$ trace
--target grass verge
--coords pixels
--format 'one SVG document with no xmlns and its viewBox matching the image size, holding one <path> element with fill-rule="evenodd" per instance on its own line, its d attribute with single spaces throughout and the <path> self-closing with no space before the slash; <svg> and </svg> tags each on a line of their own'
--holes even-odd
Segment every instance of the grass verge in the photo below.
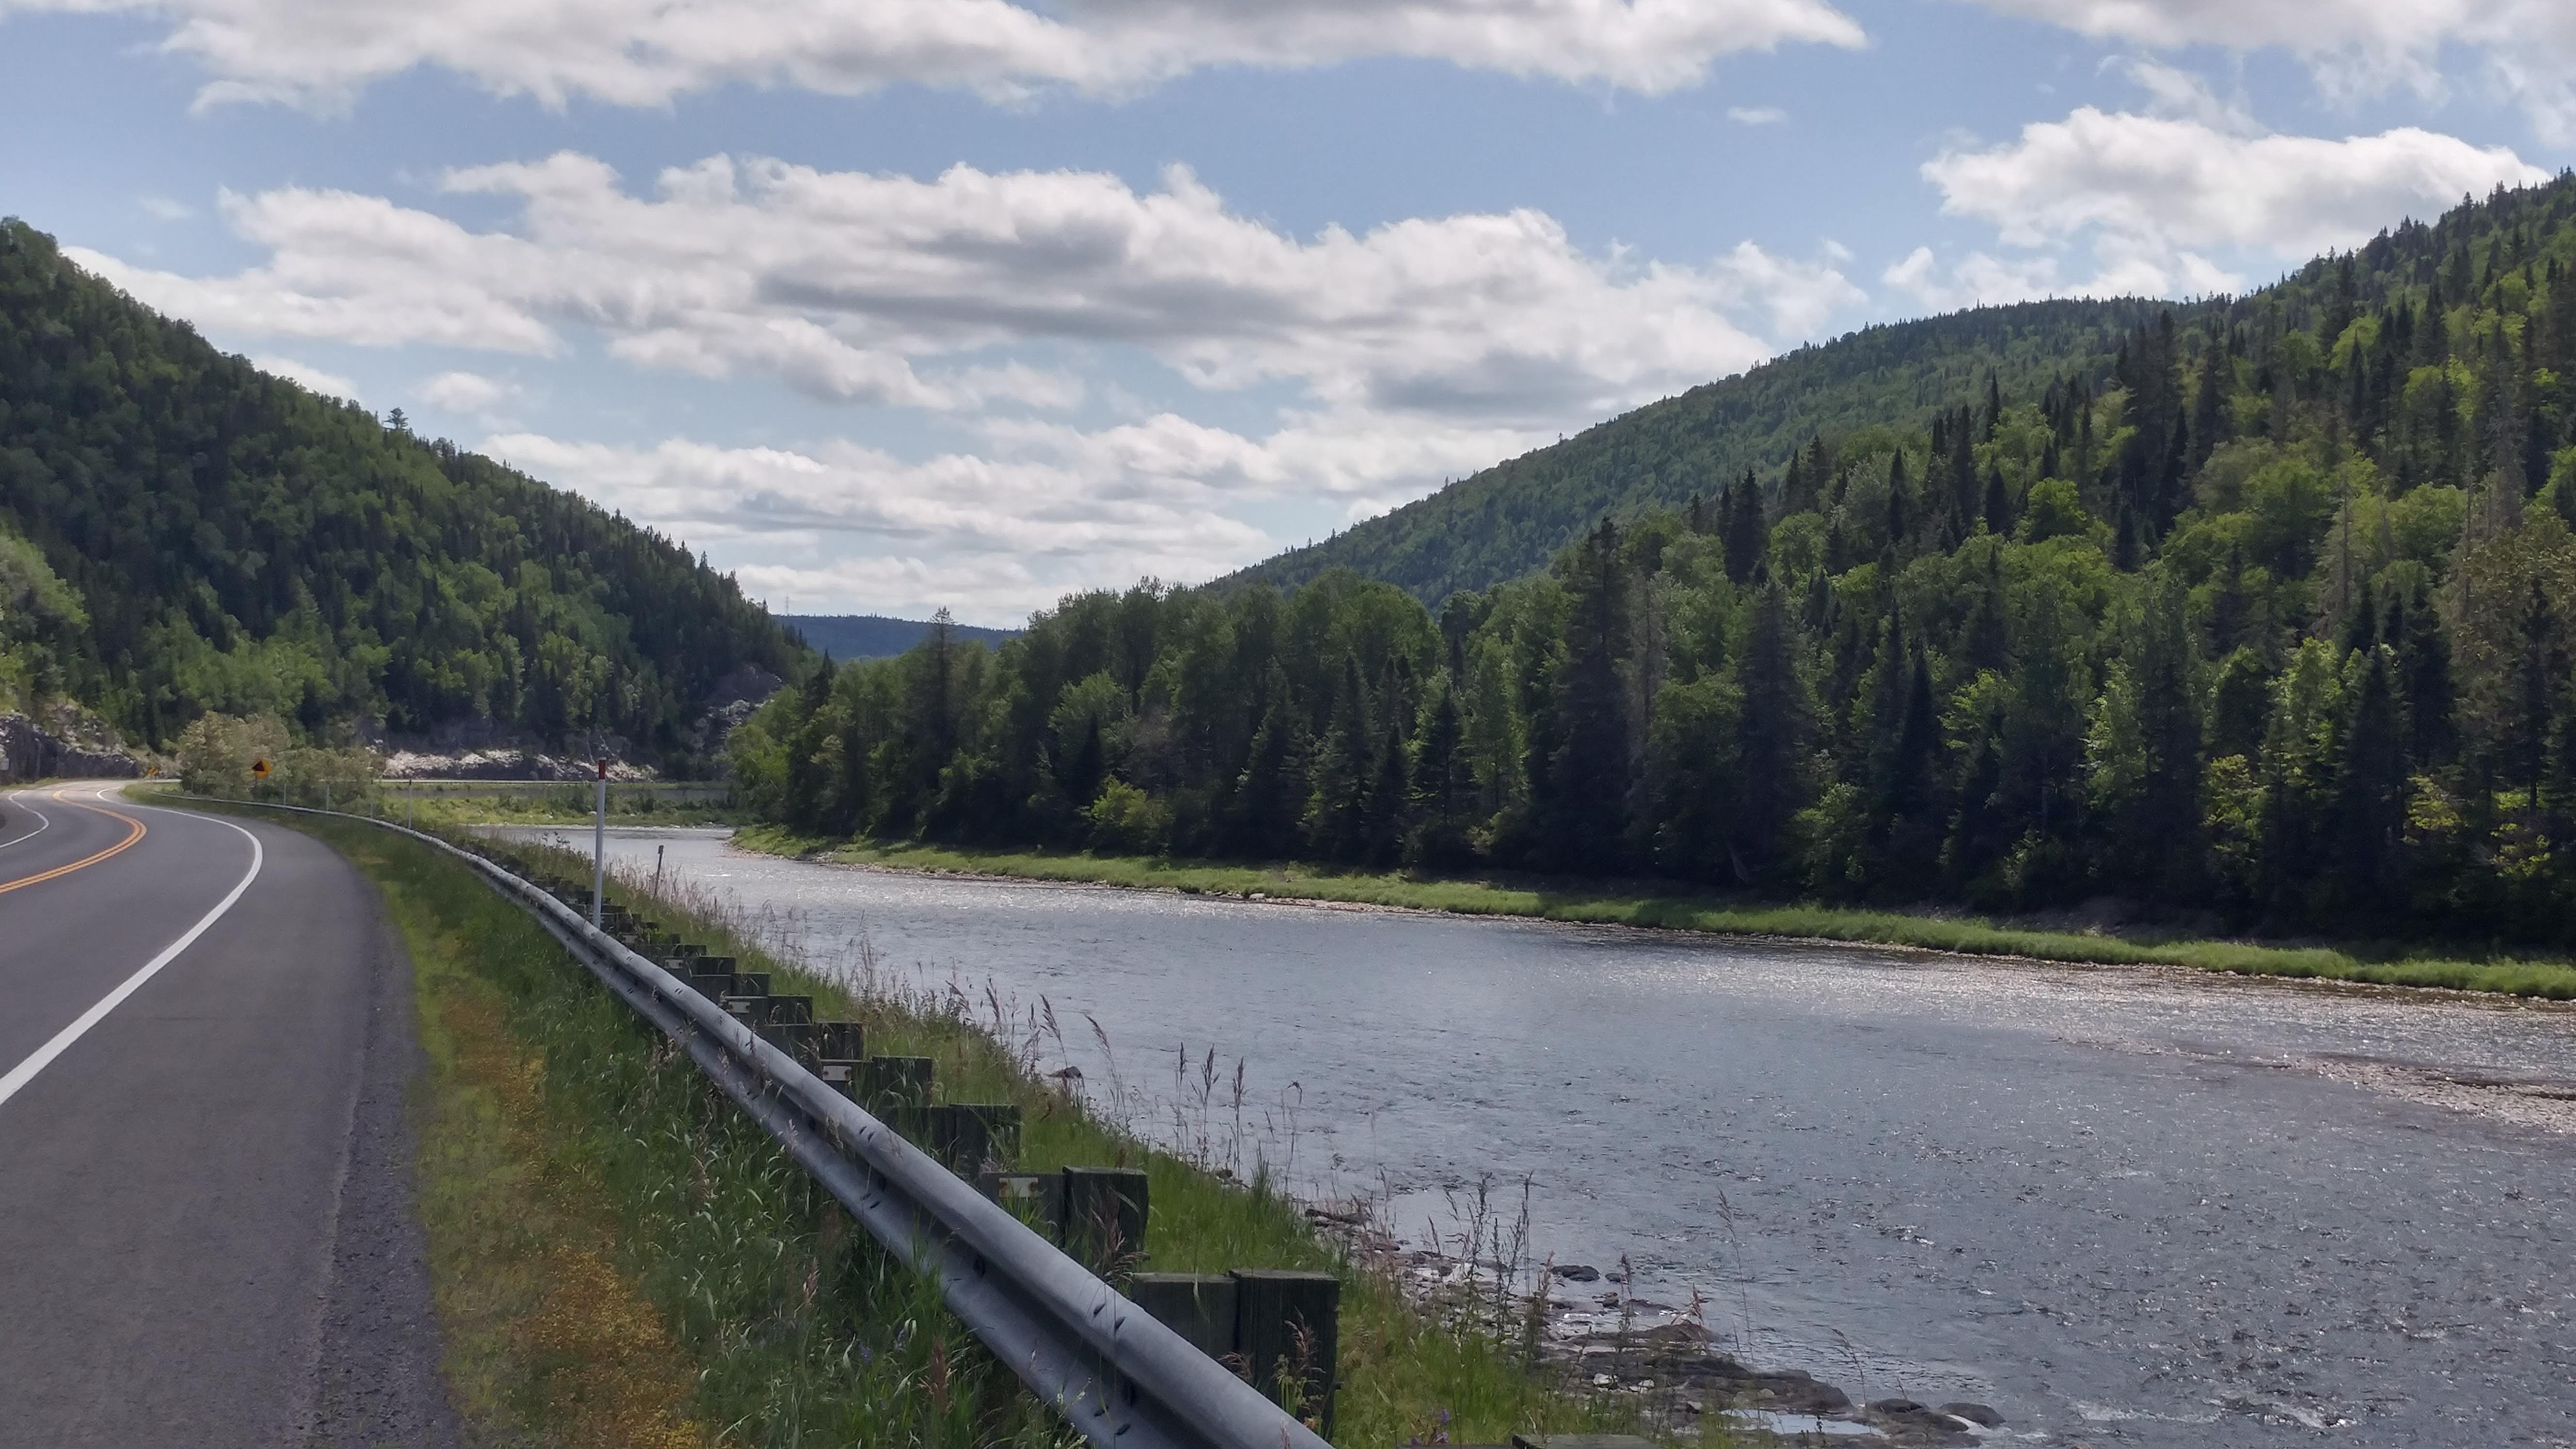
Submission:
<svg viewBox="0 0 2576 1449">
<path fill-rule="evenodd" d="M 453 1393 L 476 1442 L 512 1445 L 1058 1444 L 1071 1437 L 948 1316 L 925 1281 L 878 1249 L 769 1137 L 704 1081 L 692 1063 L 591 979 L 533 920 L 456 862 L 418 843 L 359 823 L 283 817 L 349 857 L 378 887 L 412 958 L 420 1034 L 430 1062 L 421 1115 L 418 1188 Z"/>
<path fill-rule="evenodd" d="M 1427 877 L 1290 864 L 1255 865 L 1055 852 L 994 851 L 923 845 L 819 840 L 766 825 L 739 830 L 735 843 L 769 853 L 910 870 L 966 873 L 1214 894 L 1366 904 L 1393 908 L 1879 945 L 2081 964 L 2174 966 L 2242 975 L 2324 979 L 2393 986 L 2441 988 L 2561 1000 L 2576 999 L 2576 967 L 2565 962 L 2473 953 L 2437 957 L 2396 945 L 2279 946 L 2215 939 L 2174 939 L 2027 928 L 1976 917 L 1946 917 L 1806 904 L 1753 903 L 1721 897 L 1555 882 Z"/>
<path fill-rule="evenodd" d="M 413 959 L 421 1034 L 431 1060 L 419 1187 L 455 1395 L 484 1442 L 577 1445 L 892 1443 L 959 1445 L 1063 1443 L 1071 1436 L 985 1356 L 924 1281 L 882 1252 L 787 1157 L 523 913 L 457 863 L 418 843 L 359 823 L 287 817 L 355 862 L 380 888 Z M 905 989 L 861 959 L 850 971 L 815 973 L 728 901 L 681 887 L 657 898 L 628 878 L 611 895 L 774 978 L 774 990 L 812 993 L 819 1016 L 862 1021 L 872 1053 L 933 1057 L 943 1099 L 1022 1105 L 1024 1170 L 1079 1164 L 1146 1167 L 1153 1206 L 1141 1267 L 1172 1272 L 1286 1266 L 1336 1272 L 1344 1280 L 1336 1443 L 1505 1442 L 1515 1432 L 1638 1428 L 1634 1403 L 1572 1392 L 1537 1363 L 1510 1303 L 1469 1294 L 1426 1312 L 1406 1297 L 1391 1265 L 1324 1233 L 1260 1171 L 1218 1174 L 1213 1062 L 1200 1099 L 1201 1145 L 1193 1159 L 1151 1148 L 1036 1072 L 1036 1047 L 996 1001 L 983 1021 L 966 995 Z M 507 846 L 493 852 L 533 859 L 551 852 Z"/>
<path fill-rule="evenodd" d="M 1209 1059 L 1194 1104 L 1180 1104 L 1198 1145 L 1187 1156 L 1153 1147 L 1038 1071 L 1041 1038 L 1056 1029 L 1050 1016 L 1020 1012 L 996 999 L 904 985 L 866 954 L 819 967 L 732 901 L 683 881 L 650 895 L 643 877 L 614 877 L 610 896 L 641 914 L 678 925 L 682 936 L 772 975 L 772 991 L 811 994 L 818 1018 L 860 1021 L 870 1054 L 931 1057 L 936 1100 L 1020 1105 L 1024 1124 L 1019 1170 L 1044 1172 L 1068 1165 L 1142 1167 L 1148 1172 L 1151 1212 L 1138 1270 L 1215 1273 L 1235 1268 L 1294 1268 L 1334 1272 L 1343 1282 L 1334 1442 L 1350 1446 L 1508 1442 L 1513 1432 L 1578 1432 L 1641 1427 L 1634 1402 L 1569 1392 L 1561 1376 L 1540 1367 L 1516 1306 L 1488 1297 L 1464 1296 L 1427 1311 L 1406 1295 L 1389 1260 L 1355 1253 L 1346 1235 L 1319 1232 L 1301 1203 L 1273 1186 L 1265 1170 L 1236 1171 L 1244 1138 L 1239 1124 L 1229 1133 L 1227 1088 Z M 480 842 L 490 852 L 577 876 L 588 858 L 531 846 Z M 1701 1442 L 1729 1443 L 1722 1429 Z"/>
<path fill-rule="evenodd" d="M 590 786 L 572 785 L 559 790 L 474 792 L 459 790 L 426 791 L 410 799 L 397 783 L 384 787 L 374 803 L 385 818 L 399 820 L 408 817 L 417 828 L 446 831 L 473 824 L 545 825 L 589 824 L 595 817 Z M 736 808 L 716 801 L 674 799 L 657 792 L 611 787 L 609 821 L 620 826 L 729 826 L 743 823 L 748 817 Z"/>
</svg>

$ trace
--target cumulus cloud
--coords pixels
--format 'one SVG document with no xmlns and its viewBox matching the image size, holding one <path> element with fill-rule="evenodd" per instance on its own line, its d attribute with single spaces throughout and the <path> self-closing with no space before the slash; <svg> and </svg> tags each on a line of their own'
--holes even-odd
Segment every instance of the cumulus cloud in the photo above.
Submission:
<svg viewBox="0 0 2576 1449">
<path fill-rule="evenodd" d="M 1975 253 L 1944 274 L 1928 249 L 1919 249 L 1882 278 L 1933 306 L 2008 301 L 2049 293 L 2177 295 L 2240 290 L 2247 281 L 2230 259 L 2285 261 L 2358 244 L 2401 217 L 2428 215 L 2495 186 L 2539 183 L 2549 175 L 2503 147 L 2479 148 L 2456 138 L 2411 128 L 2337 139 L 2242 133 L 2206 119 L 2112 113 L 2085 106 L 2061 122 L 2033 123 L 2015 141 L 1984 149 L 1951 149 L 1924 166 L 1923 174 L 1942 192 L 1944 212 L 1991 222 L 2005 245 L 2037 252 L 2013 259 Z M 2093 275 L 2062 279 L 2057 254 L 2070 245 L 2090 242 Z"/>
<path fill-rule="evenodd" d="M 860 610 L 954 607 L 962 616 L 1000 621 L 1023 616 L 1073 590 L 1157 577 L 1195 582 L 1258 559 L 1275 547 L 1266 533 L 1219 510 L 1229 496 L 1262 490 L 1307 466 L 1296 454 L 1330 450 L 1333 440 L 1287 436 L 1265 444 L 1167 415 L 1090 435 L 1048 429 L 999 441 L 994 449 L 909 461 L 846 441 L 805 449 L 719 447 L 678 439 L 643 447 L 567 442 L 529 433 L 493 437 L 485 448 L 600 503 L 748 563 L 740 572 L 754 591 Z M 1371 477 L 1403 457 L 1392 454 L 1341 458 L 1353 478 Z"/>
<path fill-rule="evenodd" d="M 515 384 L 468 371 L 447 371 L 434 376 L 421 383 L 420 394 L 422 400 L 435 408 L 457 414 L 483 414 L 520 392 Z"/>
<path fill-rule="evenodd" d="M 2447 88 L 2441 65 L 2445 48 L 2457 47 L 2477 57 L 2488 82 L 2521 102 L 2542 137 L 2556 145 L 2576 138 L 2576 6 L 2561 0 L 1981 0 L 1988 8 L 2071 29 L 2083 34 L 2164 49 L 2206 44 L 2244 51 L 2278 48 L 2303 58 L 2328 94 L 2347 99 L 2401 86 L 2438 100 Z"/>
<path fill-rule="evenodd" d="M 2147 59 L 2134 57 L 2117 63 L 2147 95 L 2151 114 L 2194 121 L 2214 130 L 2249 136 L 2263 134 L 2264 128 L 2253 118 L 2241 94 L 2223 98 L 2198 74 Z"/>
<path fill-rule="evenodd" d="M 372 82 L 422 65 L 448 68 L 499 94 L 527 94 L 557 106 L 574 97 L 644 107 L 726 84 L 779 85 L 848 94 L 903 83 L 962 87 L 1005 100 L 1047 87 L 1118 96 L 1211 65 L 1293 69 L 1382 56 L 1429 59 L 1471 68 L 1659 93 L 1698 83 L 1718 57 L 1792 43 L 1863 44 L 1861 28 L 1823 0 L 1062 0 L 1048 4 L 992 0 L 257 0 L 0 0 L 0 17 L 14 10 L 130 13 L 167 23 L 162 49 L 191 59 L 210 75 L 201 102 L 272 101 L 335 107 Z"/>
<path fill-rule="evenodd" d="M 248 358 L 253 366 L 266 373 L 292 381 L 321 396 L 353 400 L 357 399 L 358 387 L 354 380 L 284 357 L 269 355 L 255 355 Z"/>
<path fill-rule="evenodd" d="M 1326 493 L 1347 497 L 1363 515 L 1423 494 L 1440 478 L 1464 473 L 1544 441 L 1534 434 L 1468 427 L 1400 426 L 1367 417 L 1297 416 L 1265 437 L 1250 437 L 1164 412 L 1089 432 L 1035 419 L 992 423 L 978 448 L 914 460 L 844 440 L 792 448 L 720 446 L 678 437 L 640 445 L 566 440 L 531 431 L 489 437 L 483 450 L 704 548 L 736 567 L 756 594 L 797 597 L 799 607 L 905 611 L 946 606 L 969 618 L 1006 623 L 1080 588 L 1120 585 L 1144 576 L 1195 583 L 1272 554 L 1282 541 L 1229 513 L 1252 501 Z"/>
<path fill-rule="evenodd" d="M 1063 408 L 1084 396 L 1080 380 L 995 353 L 1031 341 L 1142 348 L 1203 389 L 1292 381 L 1321 407 L 1519 420 L 1587 417 L 1746 367 L 1773 350 L 1763 335 L 1805 336 L 1862 295 L 1830 264 L 1776 259 L 1747 243 L 1701 267 L 1587 254 L 1552 217 L 1533 211 L 1402 220 L 1359 235 L 1336 227 L 1302 239 L 1234 213 L 1184 168 L 1172 168 L 1151 193 L 1089 171 L 989 173 L 960 165 L 929 181 L 720 156 L 662 173 L 651 195 L 632 195 L 603 162 L 566 153 L 542 161 L 452 171 L 446 190 L 511 197 L 521 210 L 513 230 L 480 231 L 373 196 L 294 188 L 222 199 L 233 229 L 270 252 L 265 263 L 229 277 L 199 279 L 135 268 L 87 251 L 76 258 L 150 303 L 222 331 L 387 345 L 417 342 L 546 356 L 565 352 L 571 331 L 596 330 L 619 359 L 711 377 L 765 374 L 818 397 L 951 411 L 1002 401 Z"/>
<path fill-rule="evenodd" d="M 882 608 L 930 602 L 1025 611 L 1070 588 L 1140 575 L 1199 580 L 1263 556 L 1273 541 L 1241 516 L 1256 502 L 1275 520 L 1327 498 L 1373 512 L 1615 412 L 1745 368 L 1867 299 L 1839 270 L 1848 253 L 1785 259 L 1747 242 L 1694 265 L 1584 249 L 1539 211 L 1424 218 L 1295 236 L 1235 212 L 1183 168 L 1146 190 L 1101 173 L 949 171 L 928 181 L 721 157 L 667 171 L 637 191 L 595 159 L 572 155 L 448 173 L 446 193 L 504 199 L 506 217 L 474 227 L 360 193 L 293 188 L 221 198 L 224 216 L 264 257 L 236 275 L 196 279 L 76 251 L 82 264 L 212 332 L 468 349 L 578 366 L 594 355 L 711 378 L 766 377 L 819 397 L 942 412 L 973 444 L 933 458 L 904 458 L 843 442 L 746 449 L 682 440 L 566 443 L 534 431 L 491 440 L 508 459 L 699 544 L 806 599 L 953 563 L 972 593 L 841 599 Z M 1111 378 L 1155 361 L 1188 393 L 1251 390 L 1271 419 L 1240 431 L 1136 402 Z M 485 415 L 508 400 L 492 377 L 455 371 L 422 385 L 432 406 Z"/>
</svg>

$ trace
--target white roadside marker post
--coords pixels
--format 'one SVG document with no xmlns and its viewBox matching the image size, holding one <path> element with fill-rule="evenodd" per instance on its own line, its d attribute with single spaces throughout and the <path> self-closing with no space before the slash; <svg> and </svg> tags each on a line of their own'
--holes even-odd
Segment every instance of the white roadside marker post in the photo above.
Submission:
<svg viewBox="0 0 2576 1449">
<path fill-rule="evenodd" d="M 594 836 L 594 886 L 591 915 L 591 921 L 595 928 L 601 925 L 604 894 L 604 841 L 607 794 L 607 760 L 603 755 L 597 762 L 596 809 Z"/>
</svg>

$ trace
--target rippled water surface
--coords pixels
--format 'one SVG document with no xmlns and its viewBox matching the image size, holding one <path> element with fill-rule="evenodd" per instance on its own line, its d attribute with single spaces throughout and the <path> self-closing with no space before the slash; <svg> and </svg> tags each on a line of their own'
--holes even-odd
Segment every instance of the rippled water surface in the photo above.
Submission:
<svg viewBox="0 0 2576 1449">
<path fill-rule="evenodd" d="M 614 832 L 617 859 L 668 868 L 802 918 L 818 948 L 867 932 L 883 958 L 1101 1023 L 1127 1079 L 1167 1089 L 1175 1050 L 1245 1059 L 1256 1104 L 1301 1101 L 1292 1177 L 1309 1187 L 1391 1184 L 1404 1225 L 1443 1215 L 1441 1192 L 1483 1177 L 1533 1178 L 1537 1249 L 1562 1263 L 1634 1260 L 1640 1295 L 1672 1304 L 1703 1294 L 1711 1327 L 1755 1364 L 1806 1368 L 1862 1396 L 1986 1400 L 2010 1417 L 2005 1436 L 2058 1444 L 2576 1444 L 2576 1013 L 2560 1008 L 2150 971 L 2101 970 L 867 871 L 749 856 L 707 832 Z M 1071 1055 L 1096 1088 L 1110 1065 L 1077 1025 Z"/>
</svg>

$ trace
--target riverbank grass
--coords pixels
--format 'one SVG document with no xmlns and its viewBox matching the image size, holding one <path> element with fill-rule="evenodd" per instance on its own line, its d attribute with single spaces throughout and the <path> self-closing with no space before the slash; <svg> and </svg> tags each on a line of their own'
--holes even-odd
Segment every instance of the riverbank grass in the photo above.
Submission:
<svg viewBox="0 0 2576 1449">
<path fill-rule="evenodd" d="M 375 883 L 412 959 L 419 1034 L 430 1063 L 422 1086 L 417 1184 L 452 1395 L 475 1443 L 580 1446 L 789 1445 L 827 1443 L 1061 1446 L 1072 1438 L 942 1307 L 931 1284 L 875 1246 L 770 1138 L 709 1085 L 690 1061 L 596 982 L 530 917 L 461 864 L 415 841 L 357 822 L 169 800 L 257 815 L 322 838 Z"/>
<path fill-rule="evenodd" d="M 1377 1449 L 1412 1442 L 1504 1443 L 1515 1433 L 1635 1430 L 1640 1418 L 1633 1400 L 1571 1391 L 1560 1375 L 1534 1364 L 1523 1346 L 1478 1312 L 1427 1311 L 1408 1300 L 1387 1263 L 1355 1254 L 1345 1238 L 1324 1234 L 1250 1153 L 1213 1060 L 1174 1072 L 1176 1099 L 1156 1103 L 1157 1121 L 1178 1109 L 1193 1141 L 1187 1156 L 1158 1148 L 1037 1068 L 1047 1045 L 1062 1048 L 1046 1013 L 953 984 L 943 990 L 908 983 L 880 967 L 863 944 L 846 960 L 814 962 L 779 921 L 746 915 L 735 901 L 682 879 L 654 888 L 649 874 L 617 873 L 610 897 L 772 977 L 772 991 L 811 994 L 818 1018 L 860 1021 L 870 1054 L 931 1057 L 936 1100 L 1019 1105 L 1024 1125 L 1018 1170 L 1044 1172 L 1070 1165 L 1145 1168 L 1151 1209 L 1139 1270 L 1216 1273 L 1236 1268 L 1292 1268 L 1335 1273 L 1343 1282 L 1334 1442 Z M 484 840 L 477 845 L 501 857 L 561 874 L 587 869 L 587 858 L 538 846 Z M 1733 1443 L 1720 1427 L 1699 1443 Z"/>
<path fill-rule="evenodd" d="M 2077 964 L 2171 966 L 2242 975 L 2336 980 L 2377 985 L 2440 988 L 2560 1000 L 2576 999 L 2576 964 L 2456 950 L 2450 955 L 2364 943 L 2300 946 L 2042 929 L 1970 916 L 1939 916 L 1805 904 L 1783 904 L 1574 882 L 1424 876 L 1334 869 L 1294 863 L 1259 865 L 1059 852 L 1009 851 L 816 839 L 768 825 L 738 830 L 734 843 L 764 853 L 876 867 L 1172 890 L 1184 893 L 1358 904 L 1392 908 L 1896 947 Z"/>
<path fill-rule="evenodd" d="M 408 798 L 399 782 L 388 782 L 374 800 L 378 815 L 394 821 L 409 819 L 416 828 L 449 834 L 475 825 L 588 825 L 595 819 L 592 787 L 575 783 L 557 789 L 479 792 L 466 790 L 424 791 Z M 696 827 L 740 825 L 749 817 L 723 802 L 674 798 L 667 792 L 611 786 L 609 824 L 627 827 Z"/>
</svg>

